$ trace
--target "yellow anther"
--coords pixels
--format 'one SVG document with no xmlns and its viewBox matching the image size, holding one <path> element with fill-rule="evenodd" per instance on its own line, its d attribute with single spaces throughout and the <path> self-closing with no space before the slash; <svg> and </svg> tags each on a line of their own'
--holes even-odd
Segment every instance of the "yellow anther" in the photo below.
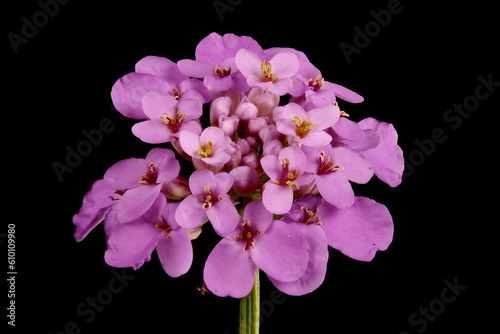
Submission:
<svg viewBox="0 0 500 334">
<path fill-rule="evenodd" d="M 263 60 L 261 65 L 262 81 L 266 82 L 271 81 L 274 83 L 278 81 L 280 79 L 278 78 L 274 78 L 274 74 L 272 72 L 272 64 L 267 62 L 266 60 Z"/>
<path fill-rule="evenodd" d="M 203 157 L 206 158 L 207 158 L 211 155 L 213 147 L 211 141 L 208 141 L 206 145 L 204 144 L 200 144 L 200 149 L 198 150 L 198 154 Z"/>
<path fill-rule="evenodd" d="M 297 116 L 295 116 L 292 122 L 296 124 L 296 133 L 298 137 L 302 139 L 306 136 L 308 132 L 314 128 L 314 124 L 312 122 L 305 120 L 303 120 Z"/>
</svg>

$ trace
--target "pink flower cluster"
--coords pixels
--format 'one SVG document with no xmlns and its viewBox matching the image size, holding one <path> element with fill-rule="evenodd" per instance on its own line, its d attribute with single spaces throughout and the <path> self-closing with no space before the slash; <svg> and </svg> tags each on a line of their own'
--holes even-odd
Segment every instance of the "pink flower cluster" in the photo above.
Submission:
<svg viewBox="0 0 500 334">
<path fill-rule="evenodd" d="M 368 118 L 355 122 L 340 107 L 341 100 L 353 103 L 363 102 L 363 97 L 344 87 L 327 81 L 302 52 L 289 48 L 264 49 L 251 37 L 211 33 L 196 46 L 195 60 L 183 59 L 176 63 L 164 58 L 151 56 L 143 58 L 136 64 L 134 72 L 125 75 L 114 84 L 111 94 L 116 109 L 127 117 L 141 120 L 132 127 L 133 134 L 147 144 L 169 144 L 172 148 L 154 147 L 144 159 L 134 158 L 122 160 L 110 167 L 85 196 L 80 210 L 74 217 L 76 241 L 80 241 L 103 220 L 107 243 L 105 260 L 110 266 L 139 268 L 155 250 L 166 273 L 174 278 L 185 274 L 191 266 L 193 255 L 192 241 L 200 235 L 205 224 L 210 223 L 221 239 L 208 256 L 203 273 L 205 289 L 219 296 L 245 297 L 253 287 L 256 267 L 262 270 L 277 288 L 290 295 L 302 295 L 314 290 L 324 281 L 330 246 L 355 260 L 370 261 L 378 250 L 385 250 L 393 239 L 393 225 L 391 215 L 385 206 L 365 197 L 355 196 L 350 182 L 365 184 L 375 175 L 393 188 L 400 183 L 404 165 L 402 152 L 397 143 L 397 133 L 391 124 Z M 191 161 L 196 170 L 191 175 L 183 176 L 178 158 Z"/>
</svg>

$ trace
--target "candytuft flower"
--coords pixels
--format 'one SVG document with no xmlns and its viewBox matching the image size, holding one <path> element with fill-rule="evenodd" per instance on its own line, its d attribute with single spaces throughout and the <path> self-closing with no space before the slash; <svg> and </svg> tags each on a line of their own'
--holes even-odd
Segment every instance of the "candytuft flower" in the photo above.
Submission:
<svg viewBox="0 0 500 334">
<path fill-rule="evenodd" d="M 163 57 L 147 56 L 136 62 L 134 71 L 118 79 L 111 89 L 111 98 L 117 110 L 127 117 L 139 120 L 132 128 L 132 133 L 146 144 L 166 144 L 174 148 L 152 148 L 144 159 L 136 158 L 123 159 L 112 165 L 84 196 L 81 208 L 72 218 L 76 228 L 74 236 L 79 243 L 102 221 L 106 238 L 105 262 L 111 266 L 138 268 L 151 259 L 155 250 L 166 275 L 177 277 L 187 273 L 193 261 L 192 240 L 205 233 L 215 232 L 221 239 L 209 254 L 204 267 L 202 293 L 243 298 L 252 292 L 241 306 L 259 294 L 255 280 L 261 270 L 280 291 L 295 296 L 311 293 L 325 281 L 329 246 L 358 261 L 371 261 L 377 252 L 387 249 L 393 238 L 394 226 L 387 207 L 370 199 L 356 195 L 351 183 L 366 184 L 374 174 L 393 188 L 401 182 L 404 164 L 402 151 L 397 142 L 397 133 L 393 125 L 370 117 L 359 120 L 343 101 L 360 104 L 364 98 L 347 88 L 329 81 L 302 51 L 284 47 L 272 47 L 264 50 L 252 37 L 229 34 L 220 35 L 214 32 L 202 39 L 196 47 L 194 59 L 182 59 L 176 62 Z M 180 165 L 178 157 L 192 166 Z M 203 228 L 208 222 L 214 229 Z"/>
</svg>

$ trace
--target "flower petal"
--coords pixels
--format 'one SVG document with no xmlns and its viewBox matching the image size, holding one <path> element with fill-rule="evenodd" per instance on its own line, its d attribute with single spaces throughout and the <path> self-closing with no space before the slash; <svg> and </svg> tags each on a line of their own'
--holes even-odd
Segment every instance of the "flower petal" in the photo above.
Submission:
<svg viewBox="0 0 500 334">
<path fill-rule="evenodd" d="M 113 198 L 120 196 L 114 192 L 116 190 L 110 187 L 107 181 L 101 179 L 94 182 L 90 190 L 85 195 L 83 199 L 82 205 L 78 213 L 73 216 L 73 221 L 76 226 L 76 230 L 74 236 L 77 242 L 79 242 L 85 238 L 88 233 L 103 220 L 114 202 Z"/>
<path fill-rule="evenodd" d="M 306 239 L 309 245 L 309 260 L 307 268 L 304 274 L 298 280 L 291 282 L 282 282 L 270 277 L 270 279 L 277 288 L 286 294 L 295 296 L 302 295 L 312 292 L 320 286 L 324 280 L 326 272 L 329 254 L 327 241 L 325 233 L 319 225 L 306 225 L 298 223 L 291 223 L 290 226 L 299 231 Z"/>
<path fill-rule="evenodd" d="M 290 210 L 293 203 L 293 189 L 286 185 L 280 185 L 276 184 L 271 181 L 265 183 L 265 187 L 262 193 L 262 200 L 265 207 L 269 212 L 276 214 L 285 214 Z"/>
<path fill-rule="evenodd" d="M 209 255 L 205 264 L 204 271 L 204 281 L 209 290 L 216 295 L 221 297 L 228 296 L 236 298 L 242 298 L 249 294 L 253 286 L 255 279 L 255 264 L 247 253 L 243 252 L 243 248 L 240 242 L 231 241 L 224 238 L 217 244 Z"/>
<path fill-rule="evenodd" d="M 116 190 L 124 190 L 134 188 L 142 185 L 138 182 L 138 178 L 145 175 L 148 170 L 148 165 L 145 159 L 135 158 L 131 158 L 122 160 L 112 165 L 106 172 L 103 179 L 107 181 L 110 187 Z"/>
<path fill-rule="evenodd" d="M 247 78 L 258 78 L 258 79 L 262 77 L 261 66 L 262 62 L 260 58 L 253 52 L 249 50 L 245 49 L 241 49 L 236 53 L 235 61 L 239 71 Z"/>
<path fill-rule="evenodd" d="M 189 59 L 182 59 L 177 62 L 177 65 L 181 72 L 182 72 L 190 77 L 198 78 L 202 78 L 206 75 L 212 73 L 214 69 L 213 65 L 193 60 Z"/>
<path fill-rule="evenodd" d="M 142 73 L 130 73 L 117 80 L 117 81 L 113 86 L 111 92 L 111 97 L 114 105 L 117 110 L 124 115 L 130 118 L 139 119 L 146 119 L 147 117 L 144 113 L 142 107 L 142 98 L 150 91 L 165 91 L 167 87 L 171 86 L 170 82 L 154 75 Z"/>
<path fill-rule="evenodd" d="M 167 114 L 168 117 L 173 118 L 176 116 L 175 107 L 177 104 L 177 100 L 170 95 L 161 92 L 155 91 L 151 91 L 144 95 L 142 102 L 142 107 L 144 112 L 149 119 L 157 121 L 161 121 L 160 118 Z"/>
<path fill-rule="evenodd" d="M 298 59 L 296 55 L 290 52 L 280 52 L 273 57 L 269 62 L 272 66 L 272 73 L 275 74 L 275 77 L 280 79 L 285 78 L 289 78 L 296 74 L 299 68 L 299 63 Z"/>
<path fill-rule="evenodd" d="M 224 194 L 219 202 L 213 204 L 210 208 L 206 209 L 206 213 L 212 225 L 217 232 L 222 235 L 226 235 L 234 230 L 240 219 L 240 217 L 237 210 L 227 194 Z"/>
<path fill-rule="evenodd" d="M 371 261 L 374 257 L 377 250 L 386 250 L 391 242 L 393 237 L 394 229 L 392 218 L 390 213 L 385 206 L 375 201 L 365 197 L 356 197 L 354 205 L 345 209 L 339 209 L 324 203 L 318 207 L 318 214 L 323 217 L 323 226 L 329 245 L 346 255 L 354 259 L 361 261 Z"/>
<path fill-rule="evenodd" d="M 304 236 L 289 228 L 288 224 L 281 221 L 274 220 L 266 231 L 255 238 L 255 247 L 248 250 L 256 265 L 265 272 L 268 276 L 280 281 L 287 282 L 292 282 L 297 280 L 305 273 L 309 259 L 309 246 Z"/>
<path fill-rule="evenodd" d="M 316 185 L 320 193 L 327 202 L 340 208 L 345 208 L 351 206 L 354 202 L 354 192 L 350 183 L 346 177 L 336 171 L 332 173 L 324 175 L 316 175 Z"/>
<path fill-rule="evenodd" d="M 197 197 L 193 195 L 188 195 L 179 205 L 175 213 L 175 220 L 180 227 L 187 228 L 194 228 L 199 226 L 204 223 L 207 218 L 207 213 L 202 207 L 202 203 Z"/>
<path fill-rule="evenodd" d="M 157 144 L 169 142 L 174 139 L 173 134 L 168 127 L 164 124 L 152 120 L 148 120 L 137 123 L 132 126 L 132 133 L 141 140 L 146 143 L 153 144 Z"/>
<path fill-rule="evenodd" d="M 142 185 L 136 188 L 127 190 L 116 205 L 118 210 L 117 213 L 118 222 L 125 223 L 130 222 L 142 216 L 152 205 L 155 201 L 160 193 L 162 185 Z"/>
<path fill-rule="evenodd" d="M 163 236 L 158 242 L 156 249 L 161 263 L 166 273 L 172 277 L 178 277 L 186 273 L 191 266 L 193 258 L 193 251 L 191 241 L 187 232 L 183 229 L 172 232 L 169 236 Z"/>
<path fill-rule="evenodd" d="M 145 261 L 149 261 L 152 252 L 156 246 L 157 241 L 161 236 L 161 231 L 156 229 L 155 225 L 142 219 L 139 219 L 127 224 L 119 224 L 115 226 L 108 240 L 108 248 L 105 254 L 105 260 L 108 265 L 115 267 L 132 267 L 135 269 L 139 268 Z"/>
</svg>

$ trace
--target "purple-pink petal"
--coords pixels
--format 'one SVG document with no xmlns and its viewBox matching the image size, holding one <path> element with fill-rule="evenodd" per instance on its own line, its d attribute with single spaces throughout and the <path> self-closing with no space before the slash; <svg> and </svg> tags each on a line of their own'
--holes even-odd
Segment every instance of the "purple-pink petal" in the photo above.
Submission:
<svg viewBox="0 0 500 334">
<path fill-rule="evenodd" d="M 355 203 L 350 207 L 343 209 L 336 208 L 325 203 L 318 207 L 318 214 L 323 217 L 323 228 L 327 237 L 328 244 L 351 258 L 361 261 L 371 261 L 375 255 L 377 250 L 386 250 L 391 242 L 393 237 L 394 229 L 392 218 L 386 206 L 366 197 L 356 197 Z"/>
<path fill-rule="evenodd" d="M 267 210 L 275 214 L 284 214 L 289 211 L 292 205 L 293 201 L 293 189 L 286 185 L 280 185 L 276 184 L 271 181 L 265 183 L 263 192 L 262 193 L 262 199 L 263 203 Z"/>
<path fill-rule="evenodd" d="M 220 195 L 221 199 L 210 207 L 206 209 L 206 213 L 212 225 L 217 232 L 222 235 L 226 235 L 234 230 L 240 219 L 238 212 L 230 198 L 227 194 L 223 194 L 225 195 Z"/>
<path fill-rule="evenodd" d="M 114 198 L 119 198 L 120 196 L 115 193 L 115 189 L 111 188 L 106 180 L 96 180 L 89 191 L 85 195 L 83 199 L 82 205 L 78 213 L 73 216 L 73 222 L 76 226 L 76 230 L 74 236 L 77 242 L 83 240 L 90 231 L 101 222 L 103 221 L 110 208 L 115 202 Z"/>
<path fill-rule="evenodd" d="M 230 296 L 236 298 L 242 298 L 249 294 L 253 286 L 255 279 L 255 274 L 256 266 L 250 257 L 248 252 L 244 252 L 242 244 L 238 242 L 223 239 L 216 245 L 209 255 L 205 264 L 203 275 L 204 275 L 204 281 L 209 290 L 216 295 L 221 297 Z"/>
<path fill-rule="evenodd" d="M 179 229 L 172 232 L 168 235 L 164 235 L 159 240 L 156 249 L 161 265 L 167 274 L 172 277 L 178 277 L 186 273 L 191 266 L 193 258 L 193 251 L 191 241 L 187 232 L 183 229 Z"/>
<path fill-rule="evenodd" d="M 108 245 L 108 249 L 105 253 L 105 260 L 108 265 L 115 267 L 132 267 L 135 269 L 139 268 L 145 261 L 149 261 L 152 252 L 155 248 L 158 240 L 161 236 L 161 231 L 156 228 L 154 224 L 143 219 L 139 219 L 127 224 L 120 224 L 116 225 L 107 241 Z"/>
<path fill-rule="evenodd" d="M 159 195 L 163 196 L 160 192 L 162 187 L 160 183 L 159 185 L 142 185 L 139 187 L 127 190 L 116 205 L 118 210 L 117 215 L 118 221 L 122 223 L 128 223 L 142 216 L 151 206 L 155 201 Z"/>
<path fill-rule="evenodd" d="M 309 260 L 306 271 L 299 279 L 292 282 L 283 282 L 270 277 L 270 279 L 277 288 L 289 295 L 297 296 L 306 294 L 311 292 L 318 288 L 323 282 L 326 274 L 328 258 L 329 258 L 327 239 L 324 230 L 318 225 L 306 225 L 298 223 L 289 223 L 290 227 L 301 233 L 305 238 L 309 245 Z"/>
<path fill-rule="evenodd" d="M 281 221 L 274 220 L 266 231 L 260 235 L 255 240 L 255 247 L 248 250 L 255 264 L 270 277 L 283 282 L 292 282 L 297 280 L 305 273 L 309 259 L 309 245 L 304 237 L 299 233 L 290 229 L 288 225 Z"/>
<path fill-rule="evenodd" d="M 207 218 L 207 214 L 206 210 L 202 206 L 203 204 L 196 195 L 189 195 L 180 203 L 175 213 L 175 220 L 178 224 L 180 226 L 184 228 L 194 228 L 199 226 L 205 222 Z"/>
<path fill-rule="evenodd" d="M 142 185 L 138 181 L 138 179 L 146 174 L 148 170 L 148 165 L 145 159 L 135 158 L 131 158 L 122 160 L 112 165 L 106 172 L 103 179 L 107 181 L 110 187 L 116 190 L 124 190 L 134 188 Z"/>
</svg>

